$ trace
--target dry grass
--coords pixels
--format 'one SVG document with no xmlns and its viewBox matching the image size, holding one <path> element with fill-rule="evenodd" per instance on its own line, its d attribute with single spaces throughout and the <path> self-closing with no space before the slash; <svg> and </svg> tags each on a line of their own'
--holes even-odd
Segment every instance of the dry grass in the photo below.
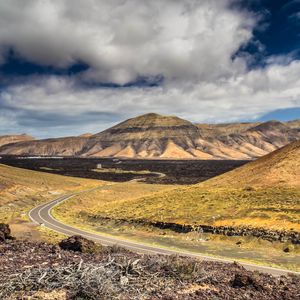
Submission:
<svg viewBox="0 0 300 300">
<path fill-rule="evenodd" d="M 288 229 L 300 230 L 300 190 L 278 188 L 247 190 L 249 189 L 219 189 L 203 190 L 196 186 L 158 194 L 152 196 L 144 197 L 134 200 L 120 201 L 104 205 L 95 210 L 93 214 L 109 217 L 114 219 L 143 220 L 155 222 L 159 221 L 176 223 L 181 224 L 201 224 L 238 226 L 240 225 L 258 227 L 266 227 L 274 229 Z"/>
<path fill-rule="evenodd" d="M 0 222 L 10 222 L 17 217 L 19 217 L 27 212 L 32 207 L 41 202 L 49 200 L 54 198 L 61 194 L 71 191 L 77 191 L 99 186 L 104 183 L 100 181 L 82 179 L 44 173 L 16 168 L 0 164 Z"/>
<path fill-rule="evenodd" d="M 115 207 L 122 203 L 126 203 L 133 200 L 139 199 L 144 196 L 152 195 L 162 191 L 165 191 L 176 188 L 172 186 L 153 184 L 149 184 L 138 182 L 128 182 L 126 183 L 113 183 L 91 192 L 76 196 L 54 209 L 54 212 L 59 218 L 72 223 L 76 220 L 78 221 L 84 215 L 91 215 L 96 214 L 105 207 Z"/>
<path fill-rule="evenodd" d="M 296 141 L 259 159 L 234 170 L 212 179 L 201 185 L 201 187 L 206 187 L 210 188 L 217 187 L 234 187 L 236 188 L 254 186 L 264 187 L 266 186 L 271 187 L 275 186 L 290 187 L 300 189 L 300 141 Z"/>
</svg>

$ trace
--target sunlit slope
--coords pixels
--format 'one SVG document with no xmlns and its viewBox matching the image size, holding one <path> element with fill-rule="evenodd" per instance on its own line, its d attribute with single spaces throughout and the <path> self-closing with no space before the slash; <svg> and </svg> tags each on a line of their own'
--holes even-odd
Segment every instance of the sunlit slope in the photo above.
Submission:
<svg viewBox="0 0 300 300">
<path fill-rule="evenodd" d="M 216 225 L 247 226 L 260 227 L 265 226 L 275 229 L 288 229 L 300 230 L 300 184 L 299 180 L 300 174 L 300 142 L 298 141 L 245 166 L 205 182 L 193 186 L 160 193 L 153 196 L 145 197 L 136 200 L 115 202 L 98 210 L 97 215 L 115 219 L 142 220 L 154 222 L 172 222 L 180 224 L 207 224 Z"/>
<path fill-rule="evenodd" d="M 257 160 L 247 164 L 242 167 L 212 179 L 203 184 L 203 186 L 212 187 L 220 187 L 222 186 L 227 187 L 232 186 L 236 187 L 259 186 L 276 186 L 278 185 L 286 187 L 300 187 L 300 141 L 296 141 Z"/>
<path fill-rule="evenodd" d="M 61 194 L 72 191 L 82 190 L 102 185 L 100 181 L 68 177 L 57 175 L 44 173 L 16 168 L 0 164 L 0 219 L 4 219 L 6 211 L 18 210 L 21 206 L 26 206 L 32 203 L 54 198 Z"/>
<path fill-rule="evenodd" d="M 89 217 L 95 215 L 105 207 L 114 206 L 121 202 L 127 203 L 135 199 L 139 199 L 144 196 L 149 196 L 157 193 L 163 191 L 171 190 L 177 187 L 172 185 L 149 184 L 133 181 L 129 182 L 109 184 L 91 192 L 78 195 L 65 202 L 54 209 L 54 211 L 59 218 L 69 224 L 75 223 L 79 221 L 82 225 L 88 221 Z"/>
</svg>

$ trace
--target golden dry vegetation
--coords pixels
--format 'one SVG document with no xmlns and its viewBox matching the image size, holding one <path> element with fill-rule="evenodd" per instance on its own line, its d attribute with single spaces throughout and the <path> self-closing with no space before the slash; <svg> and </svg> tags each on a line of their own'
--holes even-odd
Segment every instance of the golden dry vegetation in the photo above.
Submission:
<svg viewBox="0 0 300 300">
<path fill-rule="evenodd" d="M 292 229 L 300 231 L 300 143 L 299 140 L 256 161 L 215 178 L 193 186 L 173 189 L 169 191 L 164 191 L 151 195 L 147 195 L 145 186 L 139 186 L 140 192 L 133 192 L 127 185 L 119 185 L 119 192 L 102 190 L 93 192 L 95 194 L 82 195 L 67 203 L 72 207 L 87 214 L 115 219 L 142 220 L 155 222 L 159 221 L 183 224 L 200 224 L 264 227 L 272 229 Z M 75 212 L 66 212 L 65 207 L 61 207 L 61 211 L 73 218 Z"/>
<path fill-rule="evenodd" d="M 26 213 L 28 209 L 43 201 L 51 200 L 61 194 L 92 188 L 103 184 L 101 181 L 82 179 L 44 173 L 28 170 L 12 167 L 0 164 L 0 222 L 7 222 L 23 213 Z"/>
<path fill-rule="evenodd" d="M 119 183 L 112 183 L 90 192 L 78 195 L 57 207 L 53 211 L 55 216 L 69 223 L 84 223 L 83 215 L 95 215 L 105 207 L 115 207 L 124 203 L 128 203 L 128 201 L 134 201 L 144 196 L 155 195 L 160 192 L 175 189 L 177 186 L 171 186 L 155 184 L 148 184 L 140 182 L 132 181 L 131 182 Z"/>
<path fill-rule="evenodd" d="M 203 189 L 197 186 L 158 194 L 133 200 L 121 201 L 101 206 L 98 210 L 93 212 L 97 215 L 108 217 L 115 219 L 142 220 L 156 222 L 161 221 L 182 224 L 200 224 L 220 225 L 245 226 L 250 225 L 254 227 L 266 227 L 274 229 L 291 229 L 300 230 L 300 191 L 296 189 L 273 188 L 265 189 L 233 189 L 227 188 Z"/>
</svg>

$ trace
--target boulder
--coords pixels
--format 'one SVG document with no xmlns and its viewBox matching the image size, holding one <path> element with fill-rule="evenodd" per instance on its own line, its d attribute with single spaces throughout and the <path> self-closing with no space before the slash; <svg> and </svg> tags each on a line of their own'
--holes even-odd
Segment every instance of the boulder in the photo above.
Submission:
<svg viewBox="0 0 300 300">
<path fill-rule="evenodd" d="M 262 287 L 258 282 L 254 275 L 249 275 L 248 272 L 240 272 L 236 273 L 231 283 L 232 287 L 237 288 L 247 288 L 252 287 L 256 289 L 257 290 L 261 290 L 262 288 Z"/>
<path fill-rule="evenodd" d="M 11 231 L 8 224 L 0 223 L 0 243 L 2 240 L 2 242 L 6 240 L 7 239 L 12 239 L 11 232 Z"/>
<path fill-rule="evenodd" d="M 289 246 L 285 246 L 283 249 L 284 252 L 287 253 L 292 252 L 294 250 L 294 246 L 292 245 L 287 245 Z"/>
<path fill-rule="evenodd" d="M 99 252 L 101 248 L 101 246 L 90 240 L 84 238 L 78 235 L 77 235 L 66 238 L 59 243 L 59 247 L 64 250 L 86 253 L 92 253 Z"/>
</svg>

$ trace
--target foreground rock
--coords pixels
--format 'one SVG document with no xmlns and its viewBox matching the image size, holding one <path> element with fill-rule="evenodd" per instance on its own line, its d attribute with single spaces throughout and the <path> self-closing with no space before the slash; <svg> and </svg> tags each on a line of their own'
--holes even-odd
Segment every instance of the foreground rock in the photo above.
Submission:
<svg viewBox="0 0 300 300">
<path fill-rule="evenodd" d="M 2 223 L 0 223 L 0 242 L 3 242 L 8 239 L 13 239 L 13 237 L 11 235 L 11 231 L 9 227 L 9 225 Z"/>
<path fill-rule="evenodd" d="M 232 282 L 232 287 L 237 288 L 253 288 L 257 290 L 263 290 L 263 288 L 259 283 L 259 279 L 255 275 L 244 272 L 238 272 L 240 273 L 236 273 Z"/>
<path fill-rule="evenodd" d="M 67 238 L 63 240 L 59 243 L 59 247 L 64 250 L 75 251 L 73 252 L 90 253 L 94 253 L 99 251 L 101 247 L 101 246 L 90 240 L 84 238 L 80 236 L 75 235 Z"/>
<path fill-rule="evenodd" d="M 44 243 L 14 240 L 2 244 L 0 248 L 0 299 L 6 300 L 27 299 L 42 299 L 37 296 L 55 299 L 89 299 L 93 300 L 108 299 L 152 300 L 165 299 L 171 300 L 200 299 L 206 300 L 217 299 L 221 300 L 225 299 L 246 300 L 252 299 L 267 300 L 292 300 L 299 299 L 300 289 L 300 278 L 295 276 L 277 277 L 248 271 L 238 264 L 228 264 L 196 260 L 184 257 L 149 255 L 140 255 L 115 247 L 103 247 L 102 251 L 95 253 L 85 253 L 63 250 L 58 247 Z"/>
</svg>

